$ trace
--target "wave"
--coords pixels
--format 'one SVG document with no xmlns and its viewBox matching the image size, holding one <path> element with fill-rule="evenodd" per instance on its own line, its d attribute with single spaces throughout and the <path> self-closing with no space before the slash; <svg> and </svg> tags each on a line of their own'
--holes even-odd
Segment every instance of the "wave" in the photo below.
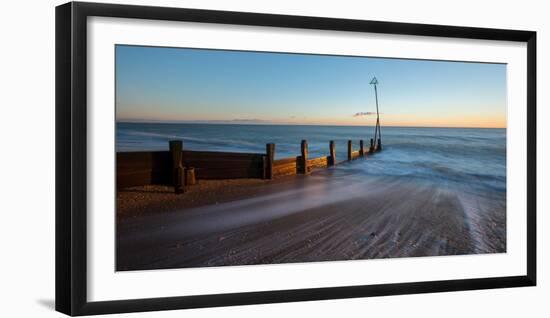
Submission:
<svg viewBox="0 0 550 318">
<path fill-rule="evenodd" d="M 435 163 L 425 163 L 416 161 L 406 162 L 389 162 L 382 159 L 360 161 L 356 162 L 352 165 L 343 165 L 338 168 L 349 174 L 371 176 L 382 176 L 403 177 L 441 182 L 469 184 L 473 187 L 480 187 L 497 191 L 506 191 L 506 170 L 504 166 L 499 169 L 488 169 L 486 173 L 482 170 L 468 169 L 463 166 L 448 166 Z"/>
</svg>

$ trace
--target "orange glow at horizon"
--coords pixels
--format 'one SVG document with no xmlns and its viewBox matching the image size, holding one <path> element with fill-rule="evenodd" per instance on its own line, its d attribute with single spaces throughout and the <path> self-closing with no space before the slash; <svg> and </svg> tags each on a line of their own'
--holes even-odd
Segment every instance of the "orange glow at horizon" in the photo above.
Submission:
<svg viewBox="0 0 550 318">
<path fill-rule="evenodd" d="M 413 115 L 380 115 L 381 126 L 423 127 L 476 128 L 506 128 L 507 119 L 505 115 L 473 115 L 451 116 L 436 116 L 428 117 Z M 279 120 L 271 121 L 275 124 L 320 125 L 364 126 L 375 126 L 376 116 L 370 116 L 367 118 L 312 118 L 307 119 L 283 121 Z"/>
</svg>

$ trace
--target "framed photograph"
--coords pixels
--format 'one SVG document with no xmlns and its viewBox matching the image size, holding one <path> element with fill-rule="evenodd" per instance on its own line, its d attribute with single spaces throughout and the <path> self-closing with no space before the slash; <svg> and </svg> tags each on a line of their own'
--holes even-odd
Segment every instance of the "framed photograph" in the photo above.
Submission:
<svg viewBox="0 0 550 318">
<path fill-rule="evenodd" d="M 536 32 L 526 31 L 171 8 L 72 2 L 56 7 L 56 310 L 71 315 L 83 315 L 482 289 L 536 285 Z"/>
</svg>

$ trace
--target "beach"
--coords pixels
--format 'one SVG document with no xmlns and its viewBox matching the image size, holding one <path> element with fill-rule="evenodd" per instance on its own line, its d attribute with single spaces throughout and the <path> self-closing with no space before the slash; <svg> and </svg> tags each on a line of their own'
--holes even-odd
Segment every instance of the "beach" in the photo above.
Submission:
<svg viewBox="0 0 550 318">
<path fill-rule="evenodd" d="M 347 140 L 365 139 L 371 127 L 180 124 L 122 124 L 117 124 L 117 151 L 166 151 L 169 140 L 182 139 L 184 149 L 252 153 L 263 153 L 267 142 L 275 143 L 275 158 L 295 158 L 300 152 L 300 138 L 308 140 L 310 157 L 328 156 L 328 140 L 335 140 L 337 166 L 317 169 L 310 175 L 294 175 L 267 180 L 263 179 L 200 179 L 183 194 L 175 194 L 172 186 L 150 185 L 117 189 L 116 269 L 121 271 L 151 269 L 241 265 L 384 258 L 506 253 L 506 129 L 490 129 L 385 127 L 383 131 L 383 150 L 352 161 L 345 161 Z"/>
<path fill-rule="evenodd" d="M 353 173 L 353 165 L 367 164 L 367 158 L 332 168 L 315 172 L 310 176 L 293 176 L 270 181 L 257 179 L 206 181 L 202 180 L 182 195 L 173 194 L 172 188 L 160 186 L 136 187 L 119 192 L 117 196 L 117 271 L 132 270 L 303 262 L 383 258 L 498 253 L 506 252 L 506 219 L 505 192 L 480 191 L 472 186 L 402 177 L 374 176 L 368 178 Z"/>
</svg>

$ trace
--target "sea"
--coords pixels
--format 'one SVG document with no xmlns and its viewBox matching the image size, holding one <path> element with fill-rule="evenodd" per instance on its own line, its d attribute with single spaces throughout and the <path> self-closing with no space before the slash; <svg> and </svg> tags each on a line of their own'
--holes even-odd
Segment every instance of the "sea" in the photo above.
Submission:
<svg viewBox="0 0 550 318">
<path fill-rule="evenodd" d="M 353 163 L 353 173 L 358 174 L 410 178 L 440 183 L 452 183 L 469 184 L 480 189 L 501 192 L 506 192 L 506 129 L 395 127 L 381 126 L 382 151 L 366 160 L 360 160 Z M 168 150 L 168 140 L 182 139 L 185 149 L 192 150 L 253 153 L 265 153 L 266 143 L 275 143 L 275 159 L 299 156 L 301 140 L 307 140 L 310 158 L 329 155 L 329 141 L 334 140 L 336 147 L 336 161 L 345 161 L 347 150 L 347 141 L 352 140 L 354 150 L 359 149 L 359 140 L 364 139 L 366 149 L 374 135 L 374 126 L 274 125 L 179 123 L 133 123 L 117 122 L 116 127 L 116 152 Z"/>
</svg>

